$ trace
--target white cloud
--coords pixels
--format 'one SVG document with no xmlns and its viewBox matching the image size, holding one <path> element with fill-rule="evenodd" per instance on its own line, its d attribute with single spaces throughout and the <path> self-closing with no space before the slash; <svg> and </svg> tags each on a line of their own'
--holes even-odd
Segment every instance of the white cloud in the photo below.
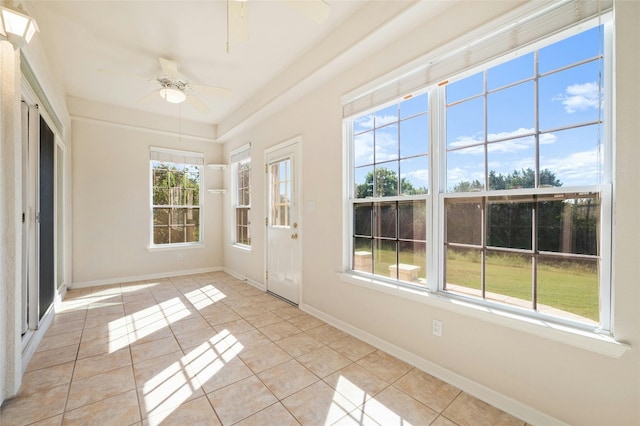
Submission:
<svg viewBox="0 0 640 426">
<path fill-rule="evenodd" d="M 427 169 L 421 169 L 423 170 L 418 170 L 406 172 L 403 172 L 401 178 L 405 178 L 409 181 L 416 187 L 427 186 L 429 173 Z"/>
<path fill-rule="evenodd" d="M 501 142 L 488 144 L 488 152 L 493 153 L 514 153 L 529 149 L 534 143 L 534 136 L 519 137 L 519 136 L 533 133 L 535 129 L 520 128 L 510 132 L 501 132 L 488 134 L 488 141 L 508 139 Z M 482 140 L 469 136 L 462 136 L 448 145 L 452 148 L 462 147 L 474 144 L 481 144 Z M 483 145 L 478 145 L 462 150 L 456 151 L 456 153 L 472 155 L 478 155 L 483 153 L 484 149 Z M 554 143 L 557 138 L 553 133 L 546 133 L 539 136 L 539 142 L 541 145 Z"/>
<path fill-rule="evenodd" d="M 565 89 L 565 93 L 556 96 L 551 100 L 556 101 L 561 101 L 564 106 L 565 111 L 570 114 L 592 108 L 596 109 L 600 106 L 601 96 L 597 82 L 589 82 L 582 84 L 576 84 L 570 85 Z"/>
<path fill-rule="evenodd" d="M 602 156 L 598 154 L 598 149 L 591 149 L 593 150 L 572 153 L 566 157 L 549 159 L 541 158 L 541 168 L 546 168 L 555 173 L 557 178 L 563 183 L 563 186 L 576 185 L 585 185 L 599 183 L 602 170 Z"/>
</svg>

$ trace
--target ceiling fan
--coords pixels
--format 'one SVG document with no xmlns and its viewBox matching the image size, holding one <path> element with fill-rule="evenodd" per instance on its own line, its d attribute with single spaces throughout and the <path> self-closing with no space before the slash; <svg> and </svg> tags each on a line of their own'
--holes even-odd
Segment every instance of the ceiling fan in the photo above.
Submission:
<svg viewBox="0 0 640 426">
<path fill-rule="evenodd" d="M 160 85 L 160 88 L 140 99 L 138 103 L 144 103 L 156 100 L 158 96 L 168 102 L 178 104 L 185 101 L 201 112 L 208 113 L 211 109 L 192 93 L 199 92 L 206 93 L 217 96 L 228 96 L 232 92 L 228 89 L 189 82 L 178 73 L 179 63 L 165 58 L 160 57 L 159 62 L 162 70 L 162 74 L 154 80 Z"/>
<path fill-rule="evenodd" d="M 158 57 L 162 72 L 158 77 L 151 79 L 145 78 L 145 80 L 156 82 L 160 87 L 142 98 L 137 102 L 142 103 L 147 103 L 162 99 L 170 103 L 178 104 L 184 102 L 189 104 L 202 113 L 207 113 L 212 111 L 207 105 L 194 95 L 194 93 L 201 93 L 210 94 L 216 96 L 229 96 L 232 92 L 228 89 L 190 82 L 178 73 L 179 63 L 165 58 Z"/>
<path fill-rule="evenodd" d="M 248 18 L 249 0 L 227 0 L 227 54 L 229 50 L 230 41 L 241 42 L 248 40 Z M 331 6 L 324 0 L 287 0 L 286 3 L 297 10 L 302 14 L 319 24 L 323 23 L 328 17 L 331 11 Z"/>
</svg>

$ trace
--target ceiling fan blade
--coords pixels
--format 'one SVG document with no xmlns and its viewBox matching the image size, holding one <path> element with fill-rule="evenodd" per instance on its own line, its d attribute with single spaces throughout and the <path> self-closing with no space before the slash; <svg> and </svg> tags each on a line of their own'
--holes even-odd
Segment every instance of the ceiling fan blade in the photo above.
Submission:
<svg viewBox="0 0 640 426">
<path fill-rule="evenodd" d="M 199 111 L 203 113 L 207 113 L 211 112 L 211 109 L 205 104 L 200 100 L 192 94 L 188 94 L 186 98 L 186 102 L 195 108 Z"/>
<path fill-rule="evenodd" d="M 193 91 L 212 95 L 217 96 L 230 96 L 232 92 L 230 89 L 225 88 L 206 85 L 193 83 L 189 83 Z"/>
<path fill-rule="evenodd" d="M 178 63 L 165 58 L 159 57 L 159 61 L 164 75 L 171 78 L 177 79 L 179 78 L 178 69 Z"/>
<path fill-rule="evenodd" d="M 288 0 L 289 4 L 303 14 L 314 21 L 319 24 L 323 23 L 329 16 L 331 11 L 330 5 L 323 0 Z"/>
<path fill-rule="evenodd" d="M 157 101 L 161 99 L 159 93 L 161 89 L 158 89 L 146 95 L 140 99 L 139 98 L 138 103 L 143 104 L 150 103 L 154 101 Z"/>
<path fill-rule="evenodd" d="M 249 37 L 248 28 L 248 6 L 246 1 L 227 0 L 228 14 L 228 33 L 229 41 L 234 42 L 243 42 L 247 41 Z"/>
</svg>

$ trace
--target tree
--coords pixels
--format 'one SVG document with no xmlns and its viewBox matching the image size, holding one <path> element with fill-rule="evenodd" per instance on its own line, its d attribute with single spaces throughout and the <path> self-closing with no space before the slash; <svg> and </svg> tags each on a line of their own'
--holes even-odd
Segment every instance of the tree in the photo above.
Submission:
<svg viewBox="0 0 640 426">
<path fill-rule="evenodd" d="M 387 168 L 381 167 L 375 169 L 375 197 L 392 196 L 398 196 L 398 180 L 396 172 Z M 361 198 L 374 197 L 374 175 L 372 171 L 366 175 L 364 183 L 357 185 L 356 190 L 356 197 Z M 406 178 L 400 178 L 401 195 L 408 195 L 425 194 L 428 190 L 424 187 L 415 188 L 412 183 L 406 180 Z"/>
<path fill-rule="evenodd" d="M 489 190 L 499 190 L 525 188 L 535 188 L 535 173 L 533 169 L 527 168 L 528 169 L 515 170 L 511 173 L 505 175 L 497 173 L 493 170 L 489 172 Z M 547 169 L 540 170 L 540 187 L 557 187 L 562 186 L 562 182 L 556 178 L 556 174 Z M 456 184 L 453 189 L 454 192 L 469 192 L 483 190 L 483 185 L 478 179 L 471 181 L 462 181 Z"/>
</svg>

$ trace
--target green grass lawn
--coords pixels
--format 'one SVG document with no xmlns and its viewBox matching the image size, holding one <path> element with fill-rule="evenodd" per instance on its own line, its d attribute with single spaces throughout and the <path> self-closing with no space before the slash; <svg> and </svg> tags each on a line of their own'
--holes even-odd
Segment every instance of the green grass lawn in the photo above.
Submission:
<svg viewBox="0 0 640 426">
<path fill-rule="evenodd" d="M 597 265 L 595 261 L 553 261 L 539 259 L 537 270 L 537 296 L 539 305 L 545 305 L 599 322 L 599 293 Z M 486 259 L 486 291 L 530 302 L 532 298 L 532 270 L 530 257 L 526 255 L 506 254 L 491 254 Z M 478 252 L 458 250 L 449 250 L 448 255 L 446 277 L 447 283 L 461 286 L 472 289 L 481 290 L 481 264 Z M 375 250 L 374 274 L 389 277 L 389 265 L 395 264 L 395 252 L 391 250 Z M 425 279 L 426 275 L 425 265 L 427 260 L 424 253 L 400 253 L 400 263 L 420 266 L 419 279 Z"/>
</svg>

